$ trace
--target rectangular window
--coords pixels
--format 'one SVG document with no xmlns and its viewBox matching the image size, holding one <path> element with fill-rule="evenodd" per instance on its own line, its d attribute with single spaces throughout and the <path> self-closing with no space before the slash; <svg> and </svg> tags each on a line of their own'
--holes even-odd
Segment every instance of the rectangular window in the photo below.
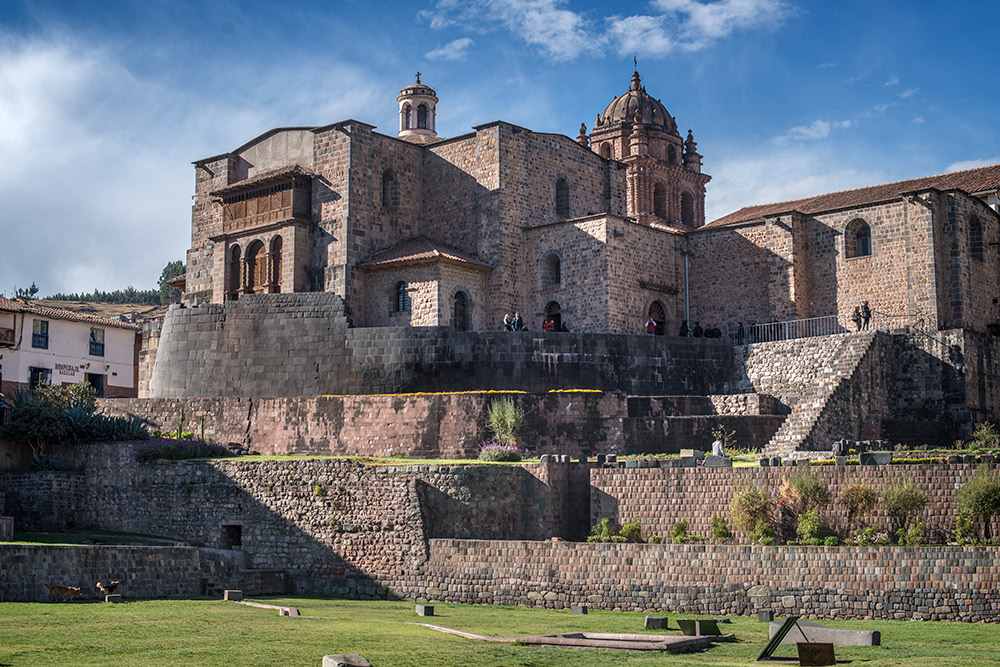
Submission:
<svg viewBox="0 0 1000 667">
<path fill-rule="evenodd" d="M 33 322 L 32 343 L 32 347 L 38 349 L 48 349 L 49 345 L 49 321 L 34 319 Z"/>
<path fill-rule="evenodd" d="M 90 328 L 89 352 L 91 356 L 99 356 L 103 357 L 105 354 L 105 330 L 98 328 Z"/>
<path fill-rule="evenodd" d="M 29 369 L 29 385 L 32 390 L 41 385 L 51 385 L 51 369 L 31 367 Z"/>
</svg>

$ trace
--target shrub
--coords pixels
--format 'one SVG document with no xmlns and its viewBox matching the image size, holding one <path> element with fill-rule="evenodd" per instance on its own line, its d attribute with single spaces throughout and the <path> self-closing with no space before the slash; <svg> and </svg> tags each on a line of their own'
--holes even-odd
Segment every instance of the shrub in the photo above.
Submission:
<svg viewBox="0 0 1000 667">
<path fill-rule="evenodd" d="M 619 536 L 628 542 L 643 542 L 641 524 L 637 521 L 629 521 L 622 525 L 619 531 Z"/>
<path fill-rule="evenodd" d="M 881 531 L 877 531 L 875 528 L 867 527 L 858 531 L 846 540 L 848 544 L 860 546 L 883 545 L 888 545 L 890 541 L 888 533 Z"/>
<path fill-rule="evenodd" d="M 101 441 L 139 440 L 149 438 L 149 432 L 145 421 L 135 416 L 123 417 L 112 417 L 97 412 L 94 390 L 89 384 L 42 386 L 32 392 L 20 392 L 11 403 L 8 421 L 0 430 L 0 437 L 30 446 L 36 464 L 42 460 L 49 445 L 61 442 L 76 444 Z"/>
<path fill-rule="evenodd" d="M 516 462 L 522 460 L 522 453 L 516 444 L 510 444 L 504 443 L 494 440 L 483 444 L 480 449 L 478 458 L 483 461 L 504 462 Z"/>
<path fill-rule="evenodd" d="M 796 529 L 796 533 L 800 542 L 807 543 L 817 543 L 821 541 L 823 530 L 823 524 L 818 510 L 814 508 L 807 511 L 799 515 Z"/>
<path fill-rule="evenodd" d="M 805 472 L 793 475 L 786 479 L 779 492 L 779 502 L 785 507 L 794 513 L 798 514 L 824 506 L 830 501 L 830 493 L 826 484 L 813 474 Z"/>
<path fill-rule="evenodd" d="M 1000 432 L 994 424 L 990 422 L 979 422 L 972 434 L 972 439 L 969 444 L 972 448 L 981 449 L 992 449 L 1000 446 Z"/>
<path fill-rule="evenodd" d="M 670 541 L 675 544 L 681 544 L 704 541 L 701 536 L 688 532 L 689 526 L 687 520 L 682 520 L 675 523 L 672 527 L 670 533 Z"/>
<path fill-rule="evenodd" d="M 839 546 L 841 540 L 835 535 L 829 535 L 823 539 L 824 546 Z"/>
<path fill-rule="evenodd" d="M 732 534 L 727 522 L 723 516 L 717 515 L 711 519 L 711 525 L 710 530 L 713 540 L 717 542 L 727 542 L 732 539 Z"/>
<path fill-rule="evenodd" d="M 995 517 L 1000 515 L 1000 478 L 991 476 L 986 468 L 980 468 L 974 477 L 963 484 L 958 493 L 958 512 L 955 533 L 956 541 L 963 543 L 971 543 L 979 541 L 990 542 L 993 538 L 991 523 Z"/>
<path fill-rule="evenodd" d="M 886 511 L 890 519 L 891 533 L 898 538 L 901 530 L 905 532 L 909 527 L 914 518 L 923 511 L 927 503 L 927 494 L 910 482 L 891 487 L 885 491 L 883 495 Z"/>
<path fill-rule="evenodd" d="M 498 442 L 508 445 L 517 445 L 517 435 L 523 423 L 524 415 L 522 408 L 511 398 L 500 398 L 492 402 L 489 409 L 488 418 L 489 427 Z"/>
<path fill-rule="evenodd" d="M 186 441 L 174 440 L 145 444 L 137 454 L 137 460 L 141 462 L 150 462 L 160 460 L 169 460 L 174 461 L 196 459 L 232 457 L 237 455 L 227 448 L 221 445 L 196 441 Z"/>
<path fill-rule="evenodd" d="M 736 492 L 731 500 L 730 511 L 732 520 L 737 527 L 747 532 L 753 531 L 761 524 L 770 526 L 772 522 L 772 502 L 769 496 L 764 491 L 750 487 L 747 487 Z"/>
<path fill-rule="evenodd" d="M 923 521 L 916 521 L 904 528 L 899 528 L 896 532 L 896 543 L 903 546 L 917 546 L 925 543 L 925 525 Z"/>
<path fill-rule="evenodd" d="M 775 544 L 776 540 L 775 530 L 771 524 L 764 521 L 758 521 L 750 532 L 751 543 L 768 546 Z"/>
<path fill-rule="evenodd" d="M 610 542 L 614 533 L 611 527 L 610 519 L 605 517 L 599 520 L 592 528 L 590 533 L 587 538 L 587 543 L 601 543 Z"/>
<path fill-rule="evenodd" d="M 855 484 L 847 487 L 841 494 L 841 502 L 847 510 L 849 520 L 857 520 L 869 514 L 877 506 L 879 499 L 879 494 L 871 487 L 864 484 Z"/>
</svg>

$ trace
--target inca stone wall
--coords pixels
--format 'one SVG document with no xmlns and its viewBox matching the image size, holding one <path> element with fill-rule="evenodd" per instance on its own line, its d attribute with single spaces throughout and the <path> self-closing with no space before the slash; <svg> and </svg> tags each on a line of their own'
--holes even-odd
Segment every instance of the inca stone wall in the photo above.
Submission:
<svg viewBox="0 0 1000 667">
<path fill-rule="evenodd" d="M 733 370 L 731 347 L 717 340 L 598 334 L 554 334 L 494 332 L 460 332 L 438 327 L 348 329 L 340 298 L 332 294 L 299 294 L 248 295 L 236 303 L 170 309 L 163 324 L 149 388 L 151 397 L 260 397 L 486 389 L 545 391 L 554 388 L 589 388 L 647 394 L 699 394 L 724 393 Z"/>
<path fill-rule="evenodd" d="M 584 544 L 561 542 L 509 542 L 431 539 L 429 559 L 421 573 L 403 579 L 409 596 L 453 602 L 564 608 L 578 603 L 613 610 L 665 610 L 690 613 L 747 615 L 763 610 L 825 618 L 872 618 L 979 621 L 1000 621 L 1000 596 L 994 584 L 1000 573 L 996 547 L 837 548 L 821 547 L 762 547 L 715 545 Z"/>
<path fill-rule="evenodd" d="M 640 469 L 596 468 L 591 471 L 592 522 L 608 517 L 616 525 L 633 520 L 639 521 L 645 535 L 668 536 L 672 525 L 687 520 L 690 532 L 704 536 L 710 535 L 711 518 L 718 515 L 726 519 L 734 533 L 739 532 L 732 522 L 729 508 L 734 494 L 745 488 L 764 489 L 775 499 L 783 481 L 795 475 L 811 475 L 825 482 L 831 494 L 831 502 L 820 512 L 831 528 L 844 537 L 864 525 L 887 531 L 889 520 L 881 503 L 870 516 L 851 522 L 840 495 L 851 485 L 863 484 L 881 493 L 892 486 L 911 482 L 927 494 L 929 503 L 920 519 L 926 523 L 926 539 L 943 544 L 952 538 L 957 507 L 957 489 L 976 474 L 977 466 L 970 464 L 924 464 L 920 465 L 779 467 L 775 468 L 652 468 Z"/>
</svg>

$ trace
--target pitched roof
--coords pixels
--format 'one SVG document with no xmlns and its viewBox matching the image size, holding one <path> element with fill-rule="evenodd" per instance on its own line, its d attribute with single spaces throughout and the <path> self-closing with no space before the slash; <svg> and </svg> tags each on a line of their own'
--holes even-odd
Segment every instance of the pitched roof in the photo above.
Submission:
<svg viewBox="0 0 1000 667">
<path fill-rule="evenodd" d="M 358 266 L 371 269 L 387 268 L 395 266 L 433 262 L 442 260 L 462 265 L 478 270 L 491 270 L 491 266 L 473 255 L 467 254 L 424 237 L 415 237 L 401 242 L 391 247 L 374 253 Z"/>
<path fill-rule="evenodd" d="M 1000 188 L 1000 164 L 985 167 L 866 187 L 857 189 L 825 194 L 789 201 L 745 207 L 709 223 L 705 227 L 712 228 L 748 222 L 769 216 L 796 211 L 806 214 L 811 214 L 878 203 L 895 199 L 906 193 L 927 189 L 960 190 L 972 194 L 994 190 Z"/>
<path fill-rule="evenodd" d="M 0 296 L 0 312 L 24 313 L 42 316 L 48 319 L 72 321 L 137 331 L 142 328 L 139 324 L 112 317 L 100 316 L 67 309 L 53 307 L 29 301 L 18 299 L 7 299 Z"/>
<path fill-rule="evenodd" d="M 310 170 L 298 164 L 275 168 L 258 172 L 253 176 L 223 187 L 210 193 L 213 196 L 223 195 L 244 190 L 271 182 L 280 181 L 298 177 L 311 177 L 315 174 Z"/>
</svg>

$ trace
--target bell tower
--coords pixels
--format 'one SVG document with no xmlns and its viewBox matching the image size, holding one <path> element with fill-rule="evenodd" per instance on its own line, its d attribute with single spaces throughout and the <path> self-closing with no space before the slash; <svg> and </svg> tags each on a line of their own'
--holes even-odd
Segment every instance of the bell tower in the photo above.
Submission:
<svg viewBox="0 0 1000 667">
<path fill-rule="evenodd" d="M 421 81 L 421 73 L 417 72 L 415 82 L 404 87 L 396 98 L 399 106 L 399 138 L 412 143 L 424 144 L 433 143 L 439 139 L 436 130 L 436 107 L 438 100 L 435 90 Z"/>
</svg>

